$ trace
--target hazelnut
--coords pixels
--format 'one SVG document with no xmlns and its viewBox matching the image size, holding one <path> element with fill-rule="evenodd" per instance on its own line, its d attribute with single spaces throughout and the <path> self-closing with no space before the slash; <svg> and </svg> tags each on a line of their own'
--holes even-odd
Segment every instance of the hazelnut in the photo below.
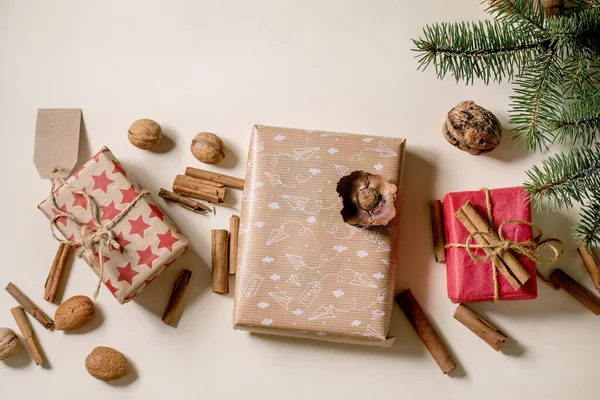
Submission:
<svg viewBox="0 0 600 400">
<path fill-rule="evenodd" d="M 195 158 L 204 163 L 211 164 L 216 164 L 225 158 L 225 146 L 222 140 L 215 134 L 207 132 L 201 132 L 196 135 L 192 141 L 190 149 Z"/>
<path fill-rule="evenodd" d="M 6 360 L 12 357 L 19 351 L 20 347 L 20 342 L 14 331 L 8 328 L 0 328 L 0 360 Z"/>
<path fill-rule="evenodd" d="M 501 140 L 502 128 L 500 123 L 494 114 L 471 101 L 463 101 L 449 111 L 442 128 L 444 136 L 448 142 L 459 149 L 474 155 L 480 155 L 491 151 L 497 147 Z"/>
<path fill-rule="evenodd" d="M 392 218 L 396 215 L 395 202 L 397 188 L 395 184 L 388 182 L 386 178 L 381 175 L 373 174 L 362 171 L 354 171 L 349 175 L 342 177 L 337 184 L 337 192 L 342 197 L 343 205 L 341 212 L 344 222 L 359 227 L 366 227 L 387 225 Z"/>
<path fill-rule="evenodd" d="M 157 146 L 160 142 L 162 138 L 162 130 L 160 125 L 154 121 L 149 119 L 138 119 L 129 127 L 128 134 L 129 141 L 135 146 L 141 149 L 150 149 Z"/>
</svg>

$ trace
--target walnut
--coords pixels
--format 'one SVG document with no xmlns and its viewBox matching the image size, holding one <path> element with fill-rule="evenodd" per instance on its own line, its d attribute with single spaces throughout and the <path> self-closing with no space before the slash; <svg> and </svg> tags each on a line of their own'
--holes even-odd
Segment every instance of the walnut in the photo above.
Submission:
<svg viewBox="0 0 600 400">
<path fill-rule="evenodd" d="M 16 335 L 11 329 L 7 328 L 0 328 L 0 360 L 6 360 L 12 357 L 19 351 L 20 347 L 20 341 Z"/>
<path fill-rule="evenodd" d="M 551 16 L 559 16 L 564 14 L 565 8 L 565 0 L 542 0 L 542 5 L 547 14 Z M 505 0 L 488 0 L 488 5 L 496 7 L 501 6 Z M 533 7 L 537 7 L 538 0 L 533 0 Z"/>
<path fill-rule="evenodd" d="M 480 155 L 491 151 L 499 145 L 501 140 L 502 128 L 500 123 L 494 114 L 471 101 L 463 101 L 449 111 L 442 128 L 444 136 L 449 143 L 462 150 L 474 155 Z"/>
<path fill-rule="evenodd" d="M 128 137 L 130 142 L 135 146 L 141 149 L 150 149 L 157 146 L 160 142 L 162 138 L 162 130 L 160 125 L 154 121 L 149 119 L 140 119 L 133 122 L 128 131 Z"/>
<path fill-rule="evenodd" d="M 216 134 L 205 132 L 201 132 L 196 135 L 191 144 L 191 151 L 195 158 L 204 163 L 211 164 L 216 164 L 225 158 L 225 146 L 222 140 Z"/>
<path fill-rule="evenodd" d="M 359 227 L 366 227 L 386 225 L 396 215 L 395 202 L 397 188 L 395 184 L 388 182 L 386 178 L 381 175 L 373 174 L 362 171 L 355 171 L 348 175 L 343 177 L 338 181 L 336 190 L 343 200 L 343 208 L 341 212 L 344 222 Z"/>
</svg>

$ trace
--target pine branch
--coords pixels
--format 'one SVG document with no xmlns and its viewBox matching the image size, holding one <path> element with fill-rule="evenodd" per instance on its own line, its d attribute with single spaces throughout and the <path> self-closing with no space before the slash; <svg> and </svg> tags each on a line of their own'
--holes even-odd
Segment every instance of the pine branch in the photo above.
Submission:
<svg viewBox="0 0 600 400">
<path fill-rule="evenodd" d="M 486 11 L 491 14 L 495 14 L 495 19 L 509 25 L 512 24 L 521 24 L 526 23 L 534 30 L 544 31 L 544 29 L 546 18 L 541 0 L 493 0 L 491 4 Z"/>
<path fill-rule="evenodd" d="M 591 196 L 590 202 L 583 206 L 580 212 L 580 220 L 577 225 L 576 230 L 576 237 L 579 242 L 588 246 L 589 247 L 600 245 L 600 192 L 596 189 Z"/>
<path fill-rule="evenodd" d="M 541 168 L 534 166 L 527 173 L 529 180 L 524 187 L 540 209 L 544 202 L 554 208 L 571 208 L 574 202 L 581 203 L 585 200 L 590 200 L 590 191 L 600 188 L 600 144 L 596 143 L 595 148 L 576 148 L 567 153 L 559 154 L 543 160 Z"/>
<path fill-rule="evenodd" d="M 598 0 L 571 0 L 570 2 L 571 4 L 569 8 L 569 10 L 571 13 L 588 11 L 587 10 L 596 8 L 596 7 L 600 6 L 600 1 Z"/>
<path fill-rule="evenodd" d="M 516 95 L 511 96 L 512 101 L 509 122 L 516 125 L 513 131 L 513 138 L 519 138 L 525 145 L 526 150 L 542 150 L 551 139 L 550 133 L 551 127 L 550 122 L 556 114 L 556 110 L 561 108 L 564 100 L 559 90 L 562 75 L 561 62 L 560 56 L 556 50 L 550 50 L 549 52 L 541 54 L 527 65 L 514 82 L 514 91 Z"/>
<path fill-rule="evenodd" d="M 575 52 L 565 56 L 563 63 L 564 87 L 564 94 L 565 98 L 579 98 L 583 96 L 590 96 L 597 92 L 600 82 L 600 74 L 598 68 L 600 64 L 593 55 L 586 52 Z"/>
<path fill-rule="evenodd" d="M 568 143 L 576 145 L 590 146 L 595 141 L 600 138 L 600 93 L 593 95 L 584 95 L 577 100 L 567 105 L 564 110 L 560 119 L 554 122 L 555 127 L 553 133 L 557 142 L 562 143 Z"/>
<path fill-rule="evenodd" d="M 448 73 L 454 76 L 457 81 L 463 80 L 471 84 L 475 77 L 482 80 L 487 84 L 491 80 L 499 82 L 506 78 L 510 79 L 514 76 L 515 72 L 519 72 L 528 59 L 533 58 L 544 50 L 549 42 L 534 34 L 530 29 L 500 22 L 483 21 L 476 23 L 443 23 L 425 27 L 423 37 L 413 41 L 416 47 L 414 51 L 419 52 L 419 69 L 425 69 L 433 62 L 439 79 L 443 79 Z"/>
<path fill-rule="evenodd" d="M 562 48 L 569 47 L 583 53 L 592 54 L 597 54 L 600 49 L 600 8 L 582 12 L 574 13 L 568 16 L 548 20 L 546 30 L 551 36 L 551 47 Z"/>
</svg>

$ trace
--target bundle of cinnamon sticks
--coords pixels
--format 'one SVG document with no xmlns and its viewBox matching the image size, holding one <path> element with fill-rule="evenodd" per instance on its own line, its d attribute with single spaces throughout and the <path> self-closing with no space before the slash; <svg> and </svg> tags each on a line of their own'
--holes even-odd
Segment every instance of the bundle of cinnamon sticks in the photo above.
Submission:
<svg viewBox="0 0 600 400">
<path fill-rule="evenodd" d="M 242 179 L 209 171 L 188 167 L 183 175 L 180 174 L 175 177 L 172 187 L 172 192 L 164 189 L 160 189 L 159 196 L 167 200 L 172 201 L 184 208 L 202 214 L 207 215 L 211 210 L 215 213 L 215 208 L 211 208 L 197 199 L 213 205 L 218 205 L 228 207 L 233 207 L 232 205 L 225 202 L 228 188 L 238 189 L 242 190 L 244 186 L 244 180 Z"/>
</svg>

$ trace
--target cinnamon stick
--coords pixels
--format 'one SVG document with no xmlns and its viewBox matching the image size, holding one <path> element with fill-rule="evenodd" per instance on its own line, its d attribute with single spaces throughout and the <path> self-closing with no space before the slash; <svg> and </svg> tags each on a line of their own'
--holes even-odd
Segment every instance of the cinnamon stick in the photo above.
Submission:
<svg viewBox="0 0 600 400">
<path fill-rule="evenodd" d="M 229 275 L 236 275 L 237 263 L 238 242 L 239 234 L 239 229 L 240 219 L 238 215 L 233 215 L 230 217 L 229 234 Z"/>
<path fill-rule="evenodd" d="M 226 294 L 229 292 L 228 287 L 228 254 L 229 250 L 228 241 L 228 230 L 212 230 L 212 291 L 221 294 Z"/>
<path fill-rule="evenodd" d="M 73 246 L 67 244 L 61 243 L 56 254 L 47 279 L 45 285 L 45 289 L 44 300 L 54 303 L 56 299 L 56 296 L 60 282 L 68 259 Z"/>
<path fill-rule="evenodd" d="M 476 232 L 483 232 L 485 235 L 479 235 L 475 237 L 477 243 L 483 245 L 501 245 L 500 239 L 490 226 L 473 206 L 470 202 L 467 202 L 457 211 L 455 215 L 467 230 L 472 234 Z M 504 276 L 516 291 L 526 282 L 530 279 L 530 275 L 510 250 L 506 250 L 495 256 L 492 260 L 494 265 Z M 493 249 L 489 248 L 482 249 L 489 255 L 493 253 Z"/>
<path fill-rule="evenodd" d="M 226 193 L 226 189 L 223 185 L 219 186 L 205 184 L 206 181 L 190 177 L 183 175 L 177 175 L 174 180 L 174 185 L 185 187 L 192 189 L 196 191 L 210 194 L 216 196 L 219 202 L 223 202 L 225 198 Z"/>
<path fill-rule="evenodd" d="M 37 365 L 42 365 L 45 361 L 41 351 L 37 342 L 34 335 L 32 328 L 26 316 L 22 307 L 18 306 L 11 309 L 11 313 L 17 324 L 19 328 L 27 346 L 34 360 Z"/>
<path fill-rule="evenodd" d="M 577 282 L 561 269 L 557 268 L 550 274 L 550 279 L 557 284 L 576 300 L 590 311 L 596 315 L 600 315 L 600 300 L 594 296 L 584 287 Z"/>
<path fill-rule="evenodd" d="M 456 319 L 482 339 L 498 352 L 509 338 L 502 333 L 493 325 L 464 304 L 459 304 L 454 314 L 454 318 Z"/>
<path fill-rule="evenodd" d="M 211 203 L 217 206 L 221 206 L 232 209 L 238 209 L 235 206 L 227 203 L 222 202 L 220 203 Z M 215 212 L 216 214 L 216 211 Z"/>
<path fill-rule="evenodd" d="M 396 302 L 402 310 L 418 335 L 437 363 L 444 374 L 446 374 L 456 369 L 456 365 L 426 315 L 409 289 L 407 289 L 395 297 Z"/>
<path fill-rule="evenodd" d="M 206 180 L 214 182 L 220 183 L 228 187 L 243 190 L 244 184 L 244 180 L 242 179 L 209 171 L 188 167 L 185 172 L 185 175 L 192 177 Z"/>
<path fill-rule="evenodd" d="M 174 193 L 178 194 L 191 197 L 198 199 L 207 201 L 213 203 L 219 203 L 220 200 L 216 193 L 212 193 L 205 191 L 195 189 L 188 186 L 182 186 L 174 184 L 172 188 Z"/>
<path fill-rule="evenodd" d="M 587 246 L 580 246 L 577 250 L 587 270 L 596 289 L 596 290 L 600 292 L 600 265 L 596 256 L 594 252 L 588 250 Z"/>
<path fill-rule="evenodd" d="M 221 188 L 225 187 L 225 185 L 221 183 L 208 180 L 194 177 L 186 175 L 177 175 L 177 176 L 180 180 L 189 182 L 190 184 L 199 185 L 209 186 L 214 187 Z"/>
<path fill-rule="evenodd" d="M 174 285 L 173 290 L 166 308 L 162 319 L 165 324 L 170 325 L 173 321 L 174 318 L 180 306 L 191 277 L 191 270 L 183 269 Z"/>
<path fill-rule="evenodd" d="M 31 315 L 46 328 L 50 329 L 54 324 L 53 320 L 45 313 L 12 283 L 10 283 L 6 286 L 6 290 L 21 306 L 21 307 Z"/>
<path fill-rule="evenodd" d="M 443 217 L 442 202 L 438 200 L 431 200 L 430 203 L 430 209 L 432 230 L 434 250 L 435 258 L 438 263 L 445 263 L 446 257 L 445 241 Z"/>
<path fill-rule="evenodd" d="M 210 210 L 210 208 L 201 203 L 189 198 L 169 191 L 161 188 L 158 195 L 166 200 L 171 201 L 184 208 L 197 213 L 207 215 Z"/>
</svg>

